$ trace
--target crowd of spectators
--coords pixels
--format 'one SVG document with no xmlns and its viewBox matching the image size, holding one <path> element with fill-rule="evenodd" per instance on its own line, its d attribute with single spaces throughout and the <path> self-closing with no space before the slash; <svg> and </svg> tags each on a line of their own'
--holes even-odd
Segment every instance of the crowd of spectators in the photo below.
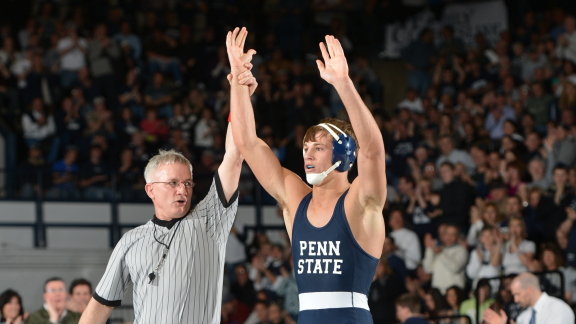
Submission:
<svg viewBox="0 0 576 324">
<path fill-rule="evenodd" d="M 175 148 L 191 159 L 195 167 L 196 191 L 201 196 L 222 156 L 228 111 L 228 84 L 225 76 L 229 73 L 224 41 L 226 31 L 235 25 L 247 25 L 252 32 L 248 44 L 259 51 L 254 61 L 254 72 L 260 84 L 259 94 L 254 98 L 260 132 L 285 163 L 295 169 L 300 169 L 300 130 L 328 116 L 337 115 L 342 109 L 333 92 L 318 78 L 315 63 L 318 40 L 328 33 L 338 36 L 351 53 L 351 72 L 362 86 L 362 93 L 372 98 L 373 106 L 381 108 L 382 88 L 364 53 L 376 53 L 381 40 L 372 42 L 370 36 L 359 31 L 377 20 L 359 18 L 368 9 L 372 18 L 382 9 L 382 4 L 348 4 L 343 6 L 322 1 L 258 2 L 246 1 L 236 4 L 217 2 L 183 0 L 179 1 L 32 1 L 24 22 L 0 23 L 0 130 L 16 137 L 13 149 L 18 153 L 9 160 L 7 176 L 9 197 L 29 199 L 40 196 L 45 199 L 130 200 L 145 200 L 142 184 L 142 164 L 160 148 Z M 253 186 L 250 178 L 242 185 L 241 202 L 253 202 Z M 350 24 L 359 37 L 352 41 L 346 29 Z"/>
<path fill-rule="evenodd" d="M 223 152 L 223 138 L 228 112 L 227 59 L 223 40 L 227 26 L 248 24 L 252 33 L 247 43 L 258 51 L 253 70 L 260 87 L 252 98 L 260 136 L 271 146 L 285 167 L 303 175 L 301 156 L 304 130 L 324 117 L 343 117 L 344 111 L 333 90 L 320 81 L 311 58 L 317 55 L 312 49 L 325 33 L 335 34 L 349 53 L 350 73 L 381 128 L 387 149 L 388 202 L 384 213 L 388 234 L 368 299 L 376 323 L 394 323 L 396 297 L 408 291 L 421 302 L 425 316 L 468 315 L 475 320 L 476 304 L 483 310 L 495 305 L 517 315 L 509 288 L 512 275 L 523 272 L 559 271 L 565 279 L 560 286 L 557 274 L 544 274 L 540 278 L 545 290 L 573 305 L 576 301 L 576 18 L 560 9 L 524 13 L 522 21 L 503 32 L 494 44 L 478 33 L 470 46 L 457 38 L 451 25 L 437 32 L 427 28 L 401 53 L 409 81 L 404 99 L 395 107 L 383 107 L 383 86 L 371 62 L 377 52 L 370 44 L 381 26 L 374 17 L 388 2 L 336 4 L 319 0 L 308 3 L 267 1 L 249 12 L 223 2 L 185 1 L 164 2 L 160 1 L 101 1 L 89 13 L 90 6 L 57 5 L 49 1 L 33 1 L 30 17 L 24 26 L 0 25 L 0 104 L 2 127 L 18 135 L 20 151 L 12 196 L 20 198 L 73 199 L 108 199 L 144 200 L 142 165 L 160 147 L 176 148 L 193 161 L 197 195 L 206 190 Z M 292 271 L 289 244 L 271 244 L 263 232 L 247 243 L 240 228 L 230 238 L 246 252 L 229 264 L 222 311 L 223 323 L 292 323 L 296 317 L 298 297 Z M 240 184 L 241 202 L 254 202 L 254 182 L 247 169 Z M 506 276 L 500 281 L 482 281 L 482 277 Z M 364 20 L 346 12 L 368 13 Z M 410 298 L 403 298 L 399 306 L 409 305 Z"/>
</svg>

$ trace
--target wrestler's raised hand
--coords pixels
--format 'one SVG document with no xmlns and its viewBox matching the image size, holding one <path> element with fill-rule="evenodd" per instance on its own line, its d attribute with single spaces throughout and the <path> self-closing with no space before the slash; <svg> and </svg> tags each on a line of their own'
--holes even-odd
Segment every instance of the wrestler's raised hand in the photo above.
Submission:
<svg viewBox="0 0 576 324">
<path fill-rule="evenodd" d="M 325 35 L 325 43 L 321 42 L 319 44 L 323 60 L 316 60 L 316 61 L 321 77 L 329 83 L 335 85 L 337 82 L 346 80 L 349 78 L 348 73 L 348 64 L 342 47 L 338 39 L 331 35 Z"/>
</svg>

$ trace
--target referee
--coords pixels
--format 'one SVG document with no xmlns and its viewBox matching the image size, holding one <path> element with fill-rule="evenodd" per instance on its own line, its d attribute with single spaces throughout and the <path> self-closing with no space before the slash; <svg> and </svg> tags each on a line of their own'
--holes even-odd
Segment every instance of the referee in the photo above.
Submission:
<svg viewBox="0 0 576 324">
<path fill-rule="evenodd" d="M 191 211 L 190 204 L 193 190 L 192 165 L 182 154 L 174 151 L 161 151 L 148 162 L 144 174 L 146 182 L 145 189 L 154 206 L 155 214 L 150 221 L 126 233 L 117 244 L 110 258 L 105 272 L 79 322 L 83 324 L 105 323 L 114 308 L 120 305 L 129 281 L 133 284 L 134 323 L 141 324 L 211 323 L 216 324 L 220 322 L 220 316 L 224 259 L 226 242 L 237 211 L 238 185 L 242 159 L 233 142 L 230 126 L 228 126 L 225 156 L 215 175 L 207 196 Z"/>
</svg>

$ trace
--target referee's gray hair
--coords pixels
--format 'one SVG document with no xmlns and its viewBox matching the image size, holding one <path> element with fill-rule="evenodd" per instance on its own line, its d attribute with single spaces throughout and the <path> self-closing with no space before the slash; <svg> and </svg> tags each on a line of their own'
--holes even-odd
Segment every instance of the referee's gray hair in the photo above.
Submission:
<svg viewBox="0 0 576 324">
<path fill-rule="evenodd" d="M 159 165 L 166 164 L 173 164 L 178 163 L 186 165 L 189 167 L 191 176 L 192 176 L 193 168 L 190 162 L 185 156 L 178 152 L 173 149 L 169 150 L 159 150 L 159 153 L 151 158 L 148 162 L 146 166 L 144 171 L 144 175 L 146 183 L 149 183 L 153 181 L 151 178 L 153 173 Z"/>
</svg>

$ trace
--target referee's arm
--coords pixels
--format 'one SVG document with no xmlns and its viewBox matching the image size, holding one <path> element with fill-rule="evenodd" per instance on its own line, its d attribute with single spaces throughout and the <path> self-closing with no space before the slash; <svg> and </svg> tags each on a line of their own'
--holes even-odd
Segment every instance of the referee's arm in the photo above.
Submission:
<svg viewBox="0 0 576 324">
<path fill-rule="evenodd" d="M 113 308 L 102 304 L 97 301 L 92 297 L 82 315 L 80 319 L 79 324 L 105 324 L 107 320 L 110 316 L 112 312 Z"/>
<path fill-rule="evenodd" d="M 222 162 L 218 169 L 218 173 L 222 186 L 223 191 L 227 202 L 230 202 L 230 200 L 238 189 L 240 175 L 243 159 L 233 140 L 232 135 L 231 126 L 228 125 L 226 136 L 225 149 L 225 154 Z"/>
</svg>

